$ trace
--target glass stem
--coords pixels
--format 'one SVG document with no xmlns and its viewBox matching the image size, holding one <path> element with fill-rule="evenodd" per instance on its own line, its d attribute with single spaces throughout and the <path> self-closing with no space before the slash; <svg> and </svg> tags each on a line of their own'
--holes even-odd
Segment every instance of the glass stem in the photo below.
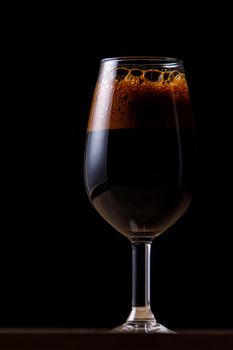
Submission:
<svg viewBox="0 0 233 350">
<path fill-rule="evenodd" d="M 150 302 L 150 260 L 151 246 L 151 242 L 133 242 L 132 245 L 132 310 L 126 322 L 140 322 L 155 321 L 154 315 L 151 311 Z"/>
</svg>

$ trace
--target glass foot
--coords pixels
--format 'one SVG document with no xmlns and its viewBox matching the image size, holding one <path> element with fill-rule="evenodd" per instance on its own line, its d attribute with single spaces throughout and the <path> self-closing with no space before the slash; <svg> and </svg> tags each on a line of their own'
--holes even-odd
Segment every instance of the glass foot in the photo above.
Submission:
<svg viewBox="0 0 233 350">
<path fill-rule="evenodd" d="M 158 323 L 155 321 L 141 322 L 143 321 L 127 321 L 127 322 L 111 330 L 111 333 L 139 333 L 143 334 L 160 333 L 175 333 L 175 332 Z"/>
</svg>

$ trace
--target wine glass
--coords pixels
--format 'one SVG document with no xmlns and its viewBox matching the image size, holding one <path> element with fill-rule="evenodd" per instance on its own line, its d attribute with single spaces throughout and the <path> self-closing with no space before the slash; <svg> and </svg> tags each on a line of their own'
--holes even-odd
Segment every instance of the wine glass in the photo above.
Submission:
<svg viewBox="0 0 233 350">
<path fill-rule="evenodd" d="M 91 107 L 87 131 L 84 166 L 84 173 L 86 190 L 92 204 L 99 214 L 112 226 L 132 242 L 132 309 L 125 323 L 113 329 L 114 332 L 137 332 L 142 333 L 173 332 L 157 322 L 151 310 L 150 303 L 150 252 L 153 239 L 164 232 L 182 216 L 189 206 L 195 185 L 196 171 L 196 152 L 194 126 L 189 93 L 182 60 L 176 58 L 162 57 L 142 57 L 121 57 L 105 58 L 100 63 L 100 68 Z"/>
</svg>

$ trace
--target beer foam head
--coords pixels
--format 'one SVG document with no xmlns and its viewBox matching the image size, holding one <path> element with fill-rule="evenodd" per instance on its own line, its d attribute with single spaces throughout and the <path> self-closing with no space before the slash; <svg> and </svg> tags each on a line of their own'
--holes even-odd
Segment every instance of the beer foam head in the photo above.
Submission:
<svg viewBox="0 0 233 350">
<path fill-rule="evenodd" d="M 150 127 L 173 127 L 177 117 L 185 118 L 185 114 L 190 113 L 190 107 L 189 94 L 184 72 L 180 70 L 175 70 L 167 69 L 163 70 L 153 69 L 140 69 L 136 66 L 130 69 L 124 65 L 110 70 L 102 70 L 96 85 L 89 121 L 88 131 L 94 131 L 107 129 L 137 128 L 141 127 L 145 128 Z M 186 125 L 184 120 L 183 125 Z"/>
</svg>

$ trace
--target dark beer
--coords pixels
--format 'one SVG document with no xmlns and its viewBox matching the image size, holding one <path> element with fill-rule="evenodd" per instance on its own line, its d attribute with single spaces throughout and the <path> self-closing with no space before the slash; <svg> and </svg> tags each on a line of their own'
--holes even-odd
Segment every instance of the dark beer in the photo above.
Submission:
<svg viewBox="0 0 233 350">
<path fill-rule="evenodd" d="M 127 67 L 119 67 L 111 71 L 112 77 L 104 82 L 105 77 L 100 77 L 101 83 L 96 89 L 96 94 L 92 106 L 86 144 L 85 173 L 87 191 L 92 202 L 97 211 L 114 227 L 123 234 L 132 239 L 137 236 L 150 239 L 165 231 L 169 227 L 185 212 L 191 200 L 196 177 L 196 160 L 195 139 L 188 89 L 183 72 L 174 70 L 162 71 L 150 69 L 127 69 Z M 103 96 L 108 103 L 104 103 Z"/>
</svg>

